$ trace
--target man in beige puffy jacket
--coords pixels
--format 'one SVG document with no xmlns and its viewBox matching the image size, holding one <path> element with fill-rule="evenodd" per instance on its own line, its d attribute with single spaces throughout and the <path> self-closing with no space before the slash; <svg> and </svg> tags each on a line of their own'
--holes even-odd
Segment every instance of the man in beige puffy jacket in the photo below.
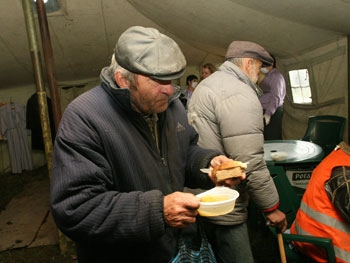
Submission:
<svg viewBox="0 0 350 263">
<path fill-rule="evenodd" d="M 199 146 L 215 149 L 225 152 L 230 158 L 244 162 L 249 162 L 247 170 L 247 180 L 235 188 L 240 194 L 233 212 L 224 216 L 205 218 L 205 230 L 219 262 L 249 263 L 254 261 L 250 246 L 246 222 L 248 216 L 247 212 L 248 202 L 250 198 L 265 214 L 271 225 L 285 231 L 287 223 L 285 216 L 282 212 L 278 210 L 279 200 L 278 194 L 263 157 L 264 153 L 263 146 L 264 142 L 263 131 L 263 111 L 257 95 L 256 84 L 260 67 L 272 65 L 273 59 L 265 49 L 256 43 L 244 41 L 233 41 L 228 48 L 225 61 L 216 72 L 200 83 L 193 94 L 188 111 L 189 121 L 199 134 Z"/>
</svg>

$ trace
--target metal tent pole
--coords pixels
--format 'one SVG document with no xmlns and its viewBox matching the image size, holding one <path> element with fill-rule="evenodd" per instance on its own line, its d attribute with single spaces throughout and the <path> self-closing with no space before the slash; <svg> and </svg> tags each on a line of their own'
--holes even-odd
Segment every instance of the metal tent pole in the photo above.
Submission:
<svg viewBox="0 0 350 263">
<path fill-rule="evenodd" d="M 36 34 L 34 19 L 33 8 L 30 0 L 22 0 L 25 18 L 27 30 L 27 34 L 29 42 L 29 46 L 34 70 L 35 81 L 36 85 L 36 89 L 38 97 L 38 101 L 41 123 L 43 134 L 44 144 L 47 163 L 49 173 L 49 177 L 51 177 L 52 161 L 52 142 L 50 126 L 49 121 L 49 117 L 47 105 L 46 94 L 43 77 L 42 70 L 42 63 L 41 63 L 39 47 L 37 39 Z"/>
<path fill-rule="evenodd" d="M 42 71 L 42 65 L 40 57 L 39 47 L 36 34 L 33 10 L 31 0 L 22 0 L 26 24 L 31 56 L 34 69 L 36 86 L 42 128 L 45 150 L 49 175 L 51 179 L 52 163 L 52 142 L 47 102 Z M 56 132 L 61 115 L 59 108 L 59 101 L 57 93 L 57 88 L 55 85 L 56 81 L 53 75 L 54 71 L 52 65 L 52 52 L 50 42 L 46 39 L 48 32 L 46 26 L 45 30 L 42 34 L 43 41 L 45 46 L 44 50 L 46 55 L 49 80 L 52 88 L 51 95 L 55 98 L 51 101 L 56 105 L 53 109 L 54 115 Z M 59 246 L 62 254 L 66 254 L 68 250 L 68 246 L 71 241 L 58 230 Z M 43 1 L 41 0 L 37 0 L 38 10 L 45 12 L 44 16 L 40 15 L 41 19 L 46 19 L 46 13 Z M 47 25 L 47 22 L 44 22 Z"/>
<path fill-rule="evenodd" d="M 60 101 L 58 91 L 56 76 L 55 71 L 54 60 L 51 42 L 48 25 L 46 12 L 45 5 L 43 0 L 36 0 L 36 4 L 37 10 L 40 29 L 42 43 L 45 61 L 47 77 L 48 85 L 49 86 L 52 103 L 53 116 L 55 125 L 55 131 L 57 132 L 61 116 Z"/>
</svg>

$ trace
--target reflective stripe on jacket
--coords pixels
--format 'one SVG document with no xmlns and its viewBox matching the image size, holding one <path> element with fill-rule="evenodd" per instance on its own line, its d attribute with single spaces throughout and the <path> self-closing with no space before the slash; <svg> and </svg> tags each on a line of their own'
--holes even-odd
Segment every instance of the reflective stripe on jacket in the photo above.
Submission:
<svg viewBox="0 0 350 263">
<path fill-rule="evenodd" d="M 332 239 L 336 256 L 336 262 L 350 262 L 350 226 L 335 209 L 324 188 L 324 184 L 331 176 L 333 168 L 337 166 L 350 166 L 350 155 L 341 149 L 332 152 L 317 166 L 312 175 L 302 199 L 301 205 L 294 222 L 291 227 L 291 234 L 297 234 L 308 235 L 331 238 Z M 325 251 L 310 244 L 295 242 L 295 246 L 317 262 L 327 262 Z"/>
</svg>

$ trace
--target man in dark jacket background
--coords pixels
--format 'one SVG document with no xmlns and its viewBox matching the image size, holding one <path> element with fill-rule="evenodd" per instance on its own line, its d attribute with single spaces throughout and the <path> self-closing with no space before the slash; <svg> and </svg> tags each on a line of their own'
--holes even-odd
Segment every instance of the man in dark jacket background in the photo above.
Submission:
<svg viewBox="0 0 350 263">
<path fill-rule="evenodd" d="M 173 40 L 154 29 L 136 26 L 128 29 L 120 36 L 113 54 L 111 65 L 101 70 L 101 85 L 81 95 L 68 106 L 62 118 L 56 138 L 53 156 L 53 167 L 51 185 L 51 206 L 54 219 L 61 231 L 76 242 L 79 263 L 90 262 L 168 262 L 177 252 L 176 243 L 180 230 L 186 228 L 195 223 L 200 200 L 192 194 L 182 192 L 185 185 L 194 187 L 211 188 L 215 180 L 200 172 L 201 168 L 229 160 L 218 151 L 201 149 L 197 144 L 198 136 L 188 122 L 185 110 L 179 99 L 180 91 L 172 86 L 171 81 L 182 76 L 186 65 L 186 60 L 181 50 Z M 232 186 L 241 180 L 225 180 L 225 185 Z M 240 179 L 244 179 L 244 173 Z"/>
</svg>

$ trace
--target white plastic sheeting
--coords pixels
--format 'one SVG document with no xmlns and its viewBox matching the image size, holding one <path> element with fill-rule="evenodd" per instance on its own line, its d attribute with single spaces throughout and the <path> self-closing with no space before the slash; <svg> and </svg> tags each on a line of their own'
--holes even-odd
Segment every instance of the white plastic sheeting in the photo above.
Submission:
<svg viewBox="0 0 350 263">
<path fill-rule="evenodd" d="M 310 83 L 312 94 L 312 105 L 305 105 L 293 104 L 291 91 L 287 88 L 287 96 L 285 100 L 285 112 L 283 120 L 283 134 L 285 139 L 298 139 L 302 137 L 306 129 L 308 116 L 321 115 L 336 115 L 343 116 L 347 118 L 348 114 L 348 67 L 347 60 L 348 55 L 347 38 L 342 38 L 338 40 L 323 46 L 309 51 L 292 58 L 280 60 L 280 64 L 286 77 L 287 85 L 290 89 L 288 74 L 288 71 L 301 68 L 308 68 L 310 76 Z M 344 139 L 348 141 L 348 132 L 346 128 Z"/>
</svg>

